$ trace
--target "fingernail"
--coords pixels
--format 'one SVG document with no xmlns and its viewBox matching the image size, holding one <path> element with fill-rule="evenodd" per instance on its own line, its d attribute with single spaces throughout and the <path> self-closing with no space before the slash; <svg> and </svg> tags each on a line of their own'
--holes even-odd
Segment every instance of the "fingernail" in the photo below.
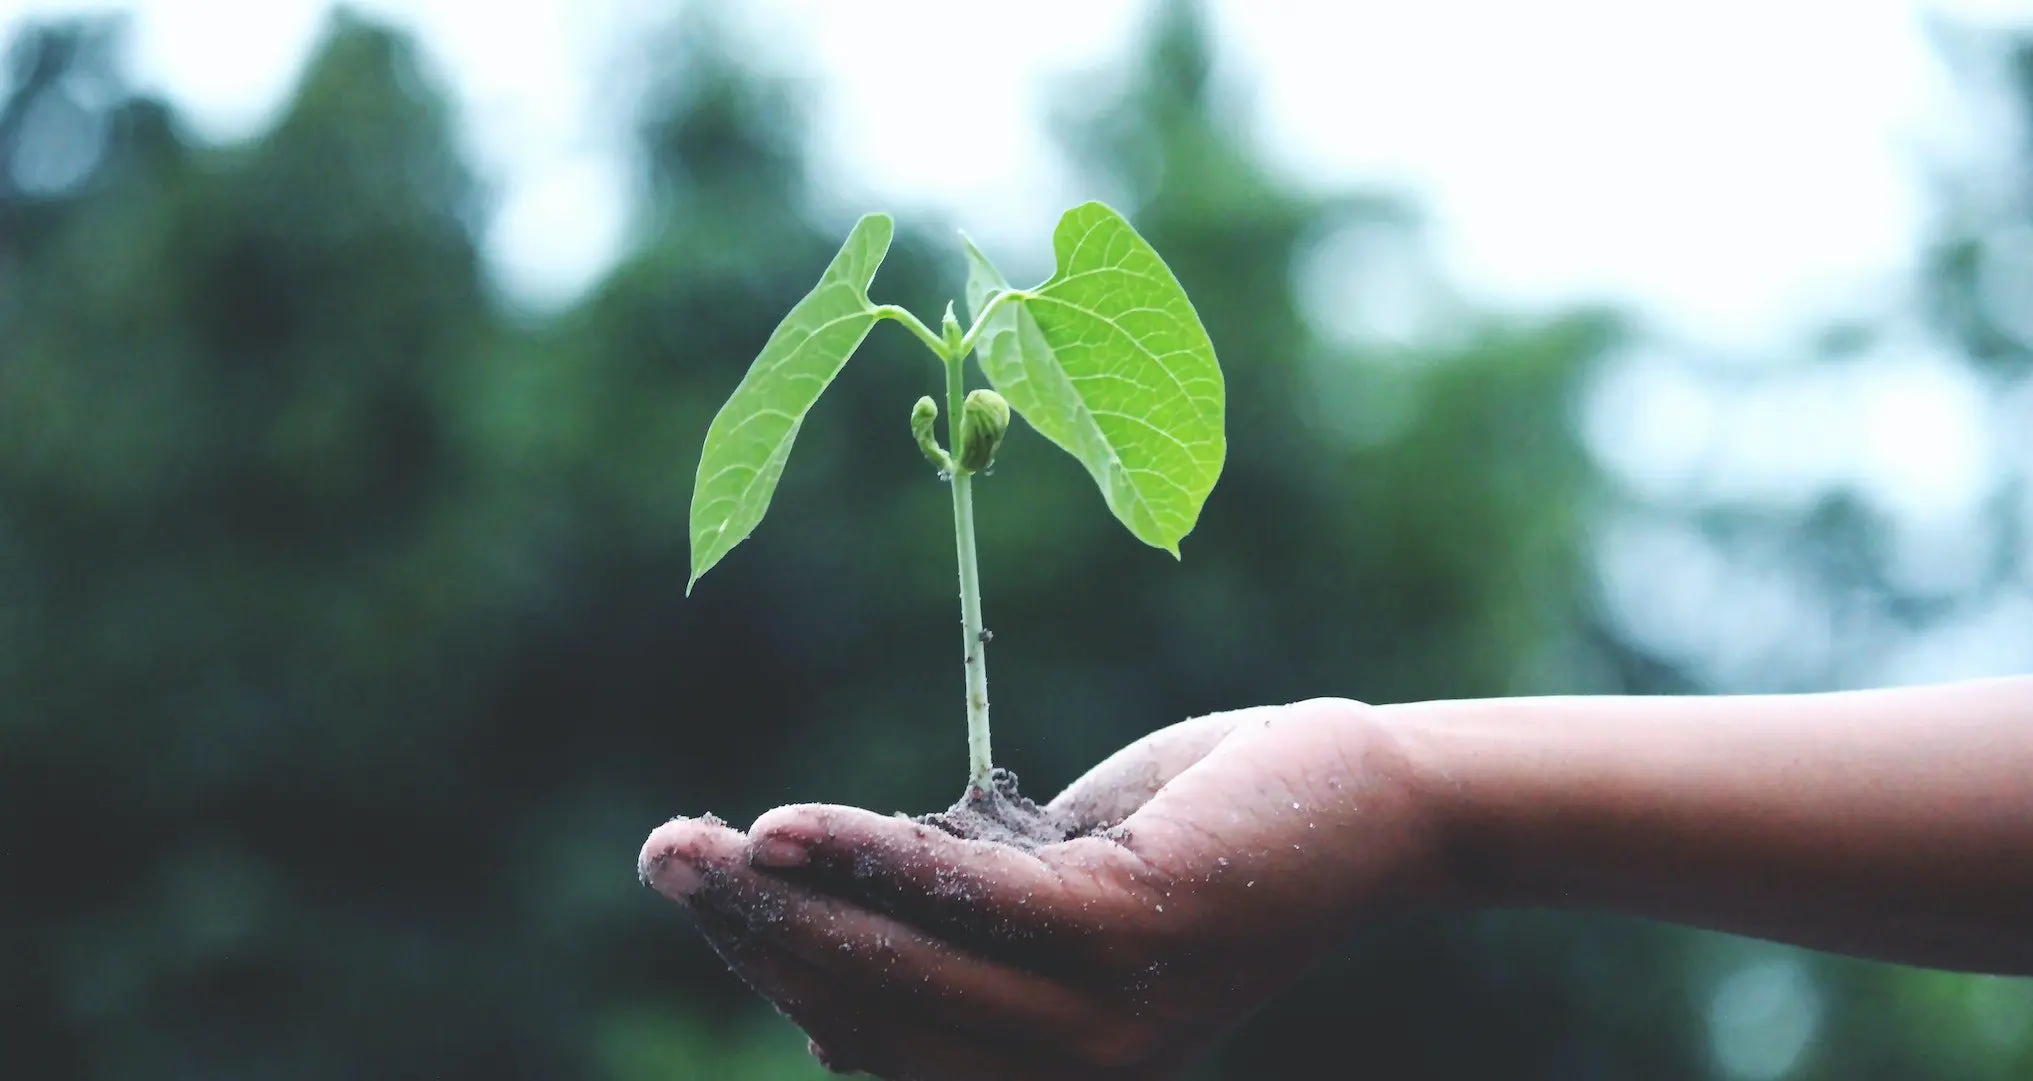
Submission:
<svg viewBox="0 0 2033 1081">
<path fill-rule="evenodd" d="M 685 820 L 673 820 L 653 832 L 645 843 L 638 860 L 638 874 L 642 883 L 675 900 L 683 900 L 697 892 L 703 882 L 699 870 L 678 854 L 679 843 L 687 826 Z"/>
<path fill-rule="evenodd" d="M 766 837 L 754 843 L 751 858 L 754 863 L 761 866 L 775 868 L 792 868 L 802 866 L 809 860 L 809 849 L 804 845 L 784 837 Z"/>
<path fill-rule="evenodd" d="M 685 900 L 698 891 L 703 881 L 700 872 L 688 862 L 671 851 L 665 851 L 645 859 L 638 868 L 643 883 L 674 900 Z"/>
<path fill-rule="evenodd" d="M 697 868 L 681 858 L 672 858 L 664 863 L 654 877 L 654 886 L 662 893 L 675 900 L 688 899 L 699 890 L 704 881 Z"/>
</svg>

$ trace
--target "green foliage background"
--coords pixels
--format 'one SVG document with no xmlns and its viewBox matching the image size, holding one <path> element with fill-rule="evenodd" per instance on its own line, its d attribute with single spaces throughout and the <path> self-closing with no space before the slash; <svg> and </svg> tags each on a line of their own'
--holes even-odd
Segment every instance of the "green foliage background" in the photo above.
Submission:
<svg viewBox="0 0 2033 1081">
<path fill-rule="evenodd" d="M 17 40 L 0 136 L 0 1076 L 29 1078 L 815 1078 L 798 1034 L 760 1008 L 632 871 L 636 846 L 667 815 L 712 810 L 738 822 L 793 798 L 918 810 L 948 803 L 965 773 L 948 507 L 904 430 L 908 404 L 937 384 L 917 342 L 880 329 L 811 418 L 766 525 L 686 601 L 685 509 L 704 427 L 785 308 L 810 286 L 847 224 L 815 216 L 796 97 L 744 67 L 706 20 L 677 27 L 668 79 L 641 102 L 640 147 L 652 195 L 635 250 L 570 311 L 532 320 L 498 302 L 475 249 L 486 193 L 458 151 L 452 111 L 411 42 L 369 21 L 338 17 L 273 130 L 233 146 L 193 141 L 171 109 L 128 88 L 106 23 L 35 27 Z M 1331 694 L 1383 701 L 1525 692 L 1720 690 L 1627 642 L 1596 608 L 1588 571 L 1592 521 L 1623 499 L 1577 441 L 1576 401 L 1635 331 L 1613 312 L 1461 312 L 1442 342 L 1361 348 L 1323 335 L 1301 312 L 1292 267 L 1319 238 L 1346 229 L 1417 241 L 1416 214 L 1386 197 L 1312 192 L 1279 175 L 1223 120 L 1200 24 L 1189 7 L 1165 7 L 1134 65 L 1097 80 L 1061 127 L 1089 178 L 1124 206 L 1185 283 L 1219 348 L 1229 385 L 1230 463 L 1179 565 L 1139 544 L 1110 519 L 1079 465 L 1018 424 L 978 500 L 996 679 L 998 756 L 1042 793 L 1141 732 L 1213 709 Z M 1496 914 L 1377 927 L 1239 1034 L 1203 1076 L 2001 1078 L 2033 1076 L 2033 995 L 2024 984 L 1870 966 L 1607 918 Z M 1991 218 L 1975 217 L 1941 237 L 1931 317 L 1991 379 L 2023 378 L 2026 354 L 1967 301 Z M 876 294 L 933 316 L 965 279 L 949 224 L 907 214 Z M 1864 512 L 1840 502 L 1733 526 L 1782 539 L 1837 584 L 1871 576 Z M 1758 1041 L 1785 1043 L 1789 1010 L 1811 1010 L 1812 1045 L 1759 1074 Z M 1766 1010 L 1718 1019 L 1715 995 L 1730 979 L 1764 979 Z M 47 184 L 54 163 L 94 131 L 107 139 L 81 175 Z"/>
</svg>

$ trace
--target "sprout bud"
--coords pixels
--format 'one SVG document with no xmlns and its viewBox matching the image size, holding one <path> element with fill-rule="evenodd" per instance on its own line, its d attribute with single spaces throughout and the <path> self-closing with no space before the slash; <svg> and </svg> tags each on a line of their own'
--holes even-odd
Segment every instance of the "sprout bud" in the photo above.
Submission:
<svg viewBox="0 0 2033 1081">
<path fill-rule="evenodd" d="M 951 459 L 938 444 L 934 431 L 934 424 L 938 415 L 938 408 L 933 398 L 926 396 L 917 400 L 911 413 L 911 430 L 920 450 L 931 464 L 943 473 L 949 472 L 952 467 Z"/>
<path fill-rule="evenodd" d="M 942 339 L 949 350 L 957 350 L 964 336 L 964 332 L 957 318 L 952 302 L 948 301 L 942 318 L 941 333 Z"/>
<path fill-rule="evenodd" d="M 980 472 L 991 465 L 1002 443 L 1010 422 L 1010 409 L 1006 401 L 993 390 L 979 389 L 968 393 L 963 404 L 958 441 L 959 445 L 958 466 L 970 472 Z"/>
</svg>

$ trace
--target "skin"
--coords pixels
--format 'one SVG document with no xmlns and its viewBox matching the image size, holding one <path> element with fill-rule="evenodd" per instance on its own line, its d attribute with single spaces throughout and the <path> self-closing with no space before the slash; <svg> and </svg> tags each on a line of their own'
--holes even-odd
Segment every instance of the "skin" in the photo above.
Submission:
<svg viewBox="0 0 2033 1081">
<path fill-rule="evenodd" d="M 1154 1081 L 1175 1076 L 1230 1026 L 1284 988 L 1359 925 L 1407 911 L 1441 908 L 1549 907 L 1616 911 L 1896 962 L 1983 972 L 2033 975 L 2033 677 L 1885 691 L 1774 697 L 1502 699 L 1377 707 L 1330 699 L 1216 715 L 1165 728 L 1115 754 L 1052 801 L 1098 834 L 1031 851 L 967 840 L 855 808 L 804 804 L 769 811 L 744 834 L 711 820 L 674 820 L 652 833 L 641 855 L 644 880 L 683 905 L 732 967 L 805 1029 L 821 1062 L 898 1081 Z"/>
</svg>

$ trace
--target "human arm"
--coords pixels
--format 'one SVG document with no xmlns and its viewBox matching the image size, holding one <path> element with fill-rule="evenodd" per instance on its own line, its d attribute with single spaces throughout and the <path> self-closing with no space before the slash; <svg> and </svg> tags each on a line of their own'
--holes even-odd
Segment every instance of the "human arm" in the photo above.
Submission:
<svg viewBox="0 0 2033 1081">
<path fill-rule="evenodd" d="M 2033 678 L 2015 678 L 1912 688 L 1813 695 L 1653 698 L 1549 698 L 1423 703 L 1381 709 L 1417 776 L 1422 800 L 1447 822 L 1449 874 L 1478 906 L 1583 908 L 1616 911 L 1890 961 L 1976 971 L 2033 974 Z"/>
<path fill-rule="evenodd" d="M 1895 960 L 2033 974 L 2033 679 L 1846 695 L 1731 698 L 1506 699 L 1379 707 L 1329 700 L 1222 715 L 1162 730 L 1104 762 L 1059 799 L 1091 825 L 1123 828 L 1029 853 L 955 839 L 907 822 L 847 808 L 796 806 L 765 814 L 746 835 L 700 822 L 670 823 L 644 847 L 645 877 L 688 904 L 731 964 L 808 1030 L 829 1060 L 895 1078 L 1164 1078 L 1359 924 L 1402 911 L 1447 907 L 1550 906 L 1611 909 Z"/>
</svg>

